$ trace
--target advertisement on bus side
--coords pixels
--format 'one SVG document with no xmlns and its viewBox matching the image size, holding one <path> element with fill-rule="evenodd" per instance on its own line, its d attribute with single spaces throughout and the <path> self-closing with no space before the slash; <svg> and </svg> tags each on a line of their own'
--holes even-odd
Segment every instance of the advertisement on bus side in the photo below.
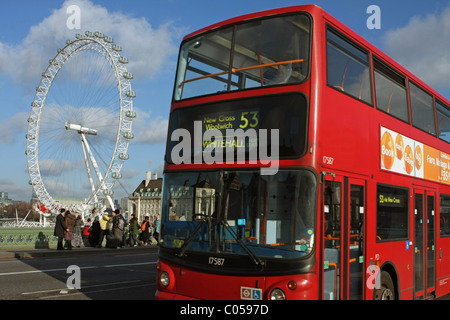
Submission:
<svg viewBox="0 0 450 320">
<path fill-rule="evenodd" d="M 450 184 L 450 154 L 448 154 L 389 129 L 381 127 L 380 134 L 380 157 L 381 169 L 423 179 Z"/>
</svg>

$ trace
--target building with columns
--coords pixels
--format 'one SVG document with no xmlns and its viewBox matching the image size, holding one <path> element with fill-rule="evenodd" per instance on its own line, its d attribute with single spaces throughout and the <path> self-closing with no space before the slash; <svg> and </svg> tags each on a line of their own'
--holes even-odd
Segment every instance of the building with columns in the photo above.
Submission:
<svg viewBox="0 0 450 320">
<path fill-rule="evenodd" d="M 155 220 L 157 214 L 160 214 L 161 207 L 162 189 L 163 178 L 158 178 L 156 173 L 152 175 L 151 171 L 146 171 L 146 179 L 142 181 L 132 194 L 128 198 L 128 216 L 125 218 L 129 219 L 132 213 L 134 213 L 138 219 L 139 223 L 140 223 L 144 220 L 145 216 L 149 216 L 151 221 Z"/>
</svg>

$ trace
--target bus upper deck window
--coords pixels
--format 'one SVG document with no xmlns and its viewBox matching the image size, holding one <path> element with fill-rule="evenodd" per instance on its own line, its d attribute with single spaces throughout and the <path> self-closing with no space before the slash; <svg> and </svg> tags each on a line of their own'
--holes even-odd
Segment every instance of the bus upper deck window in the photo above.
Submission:
<svg viewBox="0 0 450 320">
<path fill-rule="evenodd" d="M 439 138 L 440 138 L 450 143 L 450 109 L 446 106 L 440 102 L 436 102 L 437 116 L 438 127 L 439 133 Z"/>
<path fill-rule="evenodd" d="M 407 98 L 406 82 L 405 78 L 377 59 L 374 59 L 374 77 L 377 109 L 386 112 L 392 116 L 409 123 L 409 112 Z"/>
<path fill-rule="evenodd" d="M 294 14 L 296 15 L 272 17 L 250 21 L 216 30 L 200 35 L 185 42 L 182 46 L 180 52 L 174 98 L 178 100 L 199 96 L 246 89 L 303 82 L 309 74 L 310 34 L 310 18 L 304 14 Z"/>
<path fill-rule="evenodd" d="M 410 83 L 410 98 L 411 110 L 412 122 L 414 126 L 420 129 L 433 135 L 436 135 L 435 115 L 434 111 L 433 100 L 432 96 L 427 93 L 423 90 L 414 84 Z"/>
<path fill-rule="evenodd" d="M 368 52 L 355 44 L 337 34 L 338 33 L 329 29 L 327 32 L 327 81 L 329 86 L 367 103 L 372 104 L 371 84 L 370 77 L 369 56 Z"/>
</svg>

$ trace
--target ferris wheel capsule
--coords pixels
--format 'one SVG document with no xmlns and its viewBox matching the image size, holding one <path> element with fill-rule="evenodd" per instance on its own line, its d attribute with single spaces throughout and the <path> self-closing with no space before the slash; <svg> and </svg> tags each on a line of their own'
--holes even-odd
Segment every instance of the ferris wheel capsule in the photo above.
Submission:
<svg viewBox="0 0 450 320">
<path fill-rule="evenodd" d="M 133 74 L 129 72 L 124 72 L 123 75 L 123 77 L 129 80 L 133 79 Z"/>
<path fill-rule="evenodd" d="M 94 203 L 93 207 L 97 209 L 99 209 L 103 207 L 104 205 L 104 204 L 100 202 L 95 202 L 97 203 Z"/>
<path fill-rule="evenodd" d="M 105 42 L 109 43 L 113 43 L 114 41 L 112 37 L 110 36 L 105 36 L 104 39 Z"/>
<path fill-rule="evenodd" d="M 127 64 L 129 62 L 128 59 L 128 58 L 121 56 L 120 56 L 118 60 L 119 62 L 123 64 Z"/>
<path fill-rule="evenodd" d="M 131 90 L 130 90 L 126 92 L 126 96 L 130 98 L 135 98 L 136 96 L 136 92 Z"/>
<path fill-rule="evenodd" d="M 119 172 L 113 172 L 112 175 L 113 178 L 116 179 L 120 179 L 122 178 L 122 174 Z"/>
<path fill-rule="evenodd" d="M 123 135 L 124 138 L 128 139 L 132 139 L 134 138 L 134 134 L 131 132 L 124 132 Z"/>
<path fill-rule="evenodd" d="M 123 160 L 127 160 L 129 159 L 129 155 L 126 153 L 120 153 L 119 156 L 120 159 Z"/>
<path fill-rule="evenodd" d="M 132 118 L 136 118 L 136 112 L 128 110 L 129 111 L 126 111 L 125 115 L 127 116 L 125 117 Z"/>
</svg>

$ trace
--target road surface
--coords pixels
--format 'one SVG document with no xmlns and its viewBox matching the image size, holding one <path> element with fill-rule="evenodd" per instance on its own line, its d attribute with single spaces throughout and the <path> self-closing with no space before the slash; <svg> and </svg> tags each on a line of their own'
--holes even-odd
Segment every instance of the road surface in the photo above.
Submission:
<svg viewBox="0 0 450 320">
<path fill-rule="evenodd" d="M 92 250 L 83 252 L 67 251 L 62 254 L 41 256 L 19 259 L 0 259 L 0 300 L 84 300 L 88 299 L 99 300 L 153 300 L 155 291 L 157 251 L 143 248 L 141 250 L 111 249 L 98 249 L 93 254 Z"/>
</svg>

